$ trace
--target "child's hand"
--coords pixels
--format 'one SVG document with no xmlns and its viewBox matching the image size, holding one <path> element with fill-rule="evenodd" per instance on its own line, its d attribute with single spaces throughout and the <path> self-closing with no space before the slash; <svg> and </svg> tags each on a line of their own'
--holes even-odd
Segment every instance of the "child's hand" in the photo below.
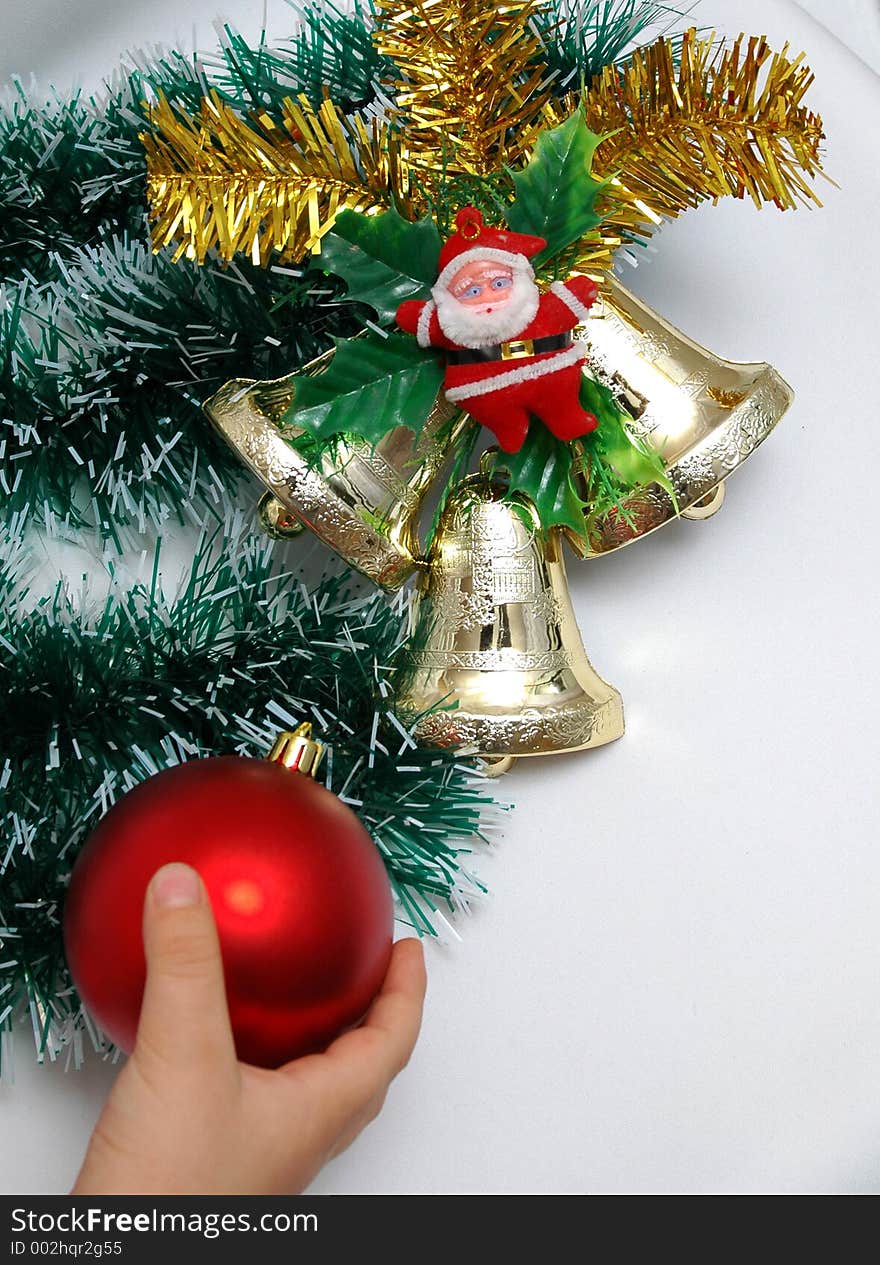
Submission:
<svg viewBox="0 0 880 1265">
<path fill-rule="evenodd" d="M 289 1193 L 303 1189 L 328 1159 L 345 1149 L 381 1109 L 390 1082 L 407 1063 L 419 1032 L 425 987 L 424 959 L 419 942 L 409 939 L 396 943 L 386 981 L 362 1026 L 341 1036 L 322 1054 L 300 1058 L 273 1072 L 237 1062 L 229 1021 L 216 928 L 204 886 L 195 871 L 177 863 L 161 869 L 152 879 L 145 902 L 144 925 L 147 978 L 135 1049 L 116 1082 L 95 1128 L 73 1194 Z"/>
</svg>

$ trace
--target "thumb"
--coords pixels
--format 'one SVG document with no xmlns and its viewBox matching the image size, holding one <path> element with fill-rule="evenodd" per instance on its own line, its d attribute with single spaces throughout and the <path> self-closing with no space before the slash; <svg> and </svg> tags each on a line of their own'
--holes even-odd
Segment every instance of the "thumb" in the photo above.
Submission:
<svg viewBox="0 0 880 1265">
<path fill-rule="evenodd" d="M 156 1060 L 168 1065 L 205 1069 L 206 1064 L 236 1060 L 228 1011 L 218 935 L 207 892 L 197 871 L 181 863 L 173 863 L 159 869 L 148 886 L 143 910 L 143 934 L 147 973 L 134 1054 L 134 1058 Z"/>
</svg>

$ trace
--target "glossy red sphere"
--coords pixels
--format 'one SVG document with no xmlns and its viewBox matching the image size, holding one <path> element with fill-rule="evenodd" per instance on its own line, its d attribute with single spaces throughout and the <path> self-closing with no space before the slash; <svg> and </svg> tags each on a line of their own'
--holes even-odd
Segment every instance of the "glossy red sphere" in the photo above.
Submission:
<svg viewBox="0 0 880 1265">
<path fill-rule="evenodd" d="M 73 979 L 87 1008 L 104 1031 L 126 1052 L 133 1048 L 145 978 L 141 912 L 148 881 L 159 867 L 174 860 L 188 863 L 199 872 L 207 888 L 219 931 L 230 1012 L 239 1059 L 268 1068 L 320 1048 L 361 1018 L 382 984 L 391 953 L 393 918 L 391 889 L 380 855 L 360 821 L 337 797 L 304 775 L 267 761 L 229 756 L 191 761 L 164 771 L 127 793 L 104 817 L 85 845 L 75 865 L 64 912 L 64 942 Z"/>
</svg>

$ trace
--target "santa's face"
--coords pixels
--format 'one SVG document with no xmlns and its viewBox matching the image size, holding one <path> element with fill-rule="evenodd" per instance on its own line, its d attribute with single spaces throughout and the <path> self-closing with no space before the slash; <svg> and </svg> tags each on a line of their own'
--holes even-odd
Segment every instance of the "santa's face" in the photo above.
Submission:
<svg viewBox="0 0 880 1265">
<path fill-rule="evenodd" d="M 437 316 L 441 329 L 450 340 L 463 346 L 475 348 L 505 341 L 520 336 L 537 314 L 539 296 L 531 267 L 526 258 L 498 252 L 499 258 L 477 256 L 476 251 L 473 257 L 467 258 L 442 286 L 438 284 L 432 292 L 437 308 Z"/>
<path fill-rule="evenodd" d="M 478 311 L 487 315 L 510 300 L 513 290 L 513 269 L 506 265 L 488 260 L 479 260 L 462 266 L 451 280 L 448 288 L 455 299 L 473 311 Z"/>
</svg>

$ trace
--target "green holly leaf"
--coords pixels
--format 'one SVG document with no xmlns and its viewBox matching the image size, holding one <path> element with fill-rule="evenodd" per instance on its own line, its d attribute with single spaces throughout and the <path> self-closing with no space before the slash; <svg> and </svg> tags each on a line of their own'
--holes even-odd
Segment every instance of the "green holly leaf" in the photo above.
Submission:
<svg viewBox="0 0 880 1265">
<path fill-rule="evenodd" d="M 394 207 L 378 215 L 369 216 L 345 209 L 337 218 L 333 230 L 324 237 L 317 266 L 342 278 L 348 285 L 348 299 L 364 303 L 373 308 L 381 324 L 392 324 L 398 305 L 406 299 L 426 299 L 436 278 L 441 242 L 435 222 L 428 216 L 414 223 L 405 220 Z"/>
<path fill-rule="evenodd" d="M 573 479 L 573 454 L 570 444 L 558 439 L 539 421 L 532 419 L 526 439 L 519 452 L 512 454 L 501 452 L 492 455 L 492 470 L 508 472 L 511 492 L 524 492 L 534 503 L 545 531 L 554 526 L 567 528 L 585 539 L 585 504 L 578 494 Z"/>
<path fill-rule="evenodd" d="M 508 224 L 513 231 L 540 236 L 547 240 L 547 248 L 536 257 L 536 267 L 550 261 L 597 226 L 603 218 L 595 210 L 596 197 L 605 186 L 605 182 L 595 180 L 591 174 L 592 155 L 602 138 L 587 127 L 582 111 L 578 110 L 559 126 L 540 132 L 530 161 L 523 170 L 510 173 L 517 194 L 507 213 Z"/>
<path fill-rule="evenodd" d="M 609 387 L 584 374 L 581 381 L 580 402 L 584 409 L 594 414 L 599 420 L 600 426 L 582 441 L 585 451 L 592 461 L 602 461 L 623 484 L 625 493 L 656 483 L 663 487 L 674 497 L 673 489 L 661 457 L 635 436 L 626 425 L 627 416 L 617 403 Z"/>
<path fill-rule="evenodd" d="M 302 375 L 294 379 L 294 402 L 283 417 L 283 424 L 297 426 L 321 440 L 343 433 L 357 435 L 375 445 L 391 430 L 399 426 L 408 427 L 417 437 L 434 406 L 443 378 L 443 365 L 436 353 L 419 347 L 410 335 L 369 333 L 350 340 L 337 340 L 335 353 L 324 371 L 314 376 Z"/>
</svg>

